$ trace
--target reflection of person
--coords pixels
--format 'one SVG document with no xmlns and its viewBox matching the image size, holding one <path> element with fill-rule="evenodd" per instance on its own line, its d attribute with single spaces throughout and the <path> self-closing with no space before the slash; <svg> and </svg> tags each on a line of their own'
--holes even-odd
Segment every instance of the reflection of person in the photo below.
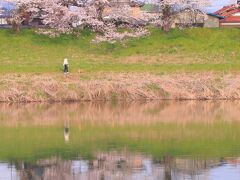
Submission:
<svg viewBox="0 0 240 180">
<path fill-rule="evenodd" d="M 69 142 L 69 135 L 70 133 L 68 120 L 66 123 L 65 121 L 64 130 L 64 138 L 65 142 Z"/>
<path fill-rule="evenodd" d="M 65 58 L 63 63 L 64 69 L 64 74 L 67 74 L 69 72 L 68 67 L 69 67 L 68 60 L 69 59 Z"/>
</svg>

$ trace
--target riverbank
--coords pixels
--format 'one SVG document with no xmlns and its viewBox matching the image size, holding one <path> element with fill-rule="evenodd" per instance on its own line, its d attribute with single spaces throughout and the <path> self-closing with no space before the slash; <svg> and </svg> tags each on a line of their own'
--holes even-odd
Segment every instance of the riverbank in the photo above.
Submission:
<svg viewBox="0 0 240 180">
<path fill-rule="evenodd" d="M 240 74 L 236 74 L 230 73 L 226 74 L 222 73 L 183 73 L 160 75 L 145 73 L 96 73 L 92 74 L 86 73 L 76 73 L 65 76 L 62 74 L 0 74 L 0 102 L 55 102 L 78 101 L 112 101 L 155 100 L 218 100 L 225 99 L 229 100 L 240 99 Z"/>
<path fill-rule="evenodd" d="M 0 30 L 0 55 L 1 59 L 0 78 L 0 102 L 54 102 L 77 101 L 114 101 L 119 100 L 123 101 L 144 100 L 181 100 L 196 99 L 200 100 L 213 99 L 240 99 L 240 73 L 240 61 L 239 42 L 240 33 L 239 29 L 211 29 L 199 28 L 180 30 L 175 29 L 167 34 L 155 28 L 150 28 L 151 35 L 143 38 L 135 39 L 130 39 L 124 42 L 115 44 L 107 43 L 93 44 L 91 40 L 95 37 L 95 33 L 88 30 L 82 30 L 79 37 L 68 35 L 63 35 L 54 39 L 34 33 L 34 29 L 24 29 L 20 33 L 16 34 L 10 30 Z M 62 74 L 63 69 L 62 64 L 64 58 L 69 58 L 70 73 L 67 77 Z"/>
</svg>

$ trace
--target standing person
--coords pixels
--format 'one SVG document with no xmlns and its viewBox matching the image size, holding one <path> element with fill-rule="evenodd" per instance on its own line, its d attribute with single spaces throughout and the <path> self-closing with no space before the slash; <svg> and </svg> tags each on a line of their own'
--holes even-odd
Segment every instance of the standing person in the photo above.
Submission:
<svg viewBox="0 0 240 180">
<path fill-rule="evenodd" d="M 69 68 L 68 60 L 69 59 L 65 58 L 63 63 L 64 69 L 64 73 L 65 75 L 68 74 L 69 71 L 68 68 L 69 70 L 68 66 Z"/>
</svg>

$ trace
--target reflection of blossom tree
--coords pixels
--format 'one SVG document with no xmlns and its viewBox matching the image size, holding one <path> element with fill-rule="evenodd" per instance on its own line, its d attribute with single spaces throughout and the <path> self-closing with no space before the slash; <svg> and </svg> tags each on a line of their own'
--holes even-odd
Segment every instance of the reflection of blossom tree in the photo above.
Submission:
<svg viewBox="0 0 240 180">
<path fill-rule="evenodd" d="M 95 159 L 91 160 L 64 160 L 58 157 L 54 157 L 42 160 L 38 160 L 36 163 L 18 162 L 15 163 L 15 167 L 20 173 L 20 180 L 41 179 L 47 180 L 60 178 L 69 180 L 76 179 L 102 179 L 100 178 L 115 179 L 117 175 L 119 180 L 120 179 L 145 178 L 162 179 L 170 180 L 183 175 L 187 178 L 194 178 L 201 179 L 201 173 L 209 170 L 215 167 L 220 166 L 226 162 L 220 158 L 210 159 L 182 157 L 165 156 L 162 158 L 153 160 L 151 157 L 137 153 L 131 153 L 126 151 L 118 152 L 113 151 L 106 153 L 97 153 Z"/>
</svg>

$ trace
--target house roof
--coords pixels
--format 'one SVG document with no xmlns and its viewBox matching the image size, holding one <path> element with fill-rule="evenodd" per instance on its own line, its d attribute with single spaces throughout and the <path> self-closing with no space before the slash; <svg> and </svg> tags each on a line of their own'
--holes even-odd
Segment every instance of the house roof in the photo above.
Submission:
<svg viewBox="0 0 240 180">
<path fill-rule="evenodd" d="M 240 17 L 236 17 L 232 16 L 231 17 L 227 17 L 227 18 L 221 20 L 220 22 L 225 23 L 225 22 L 232 23 L 240 23 Z"/>
<path fill-rule="evenodd" d="M 223 20 L 222 18 L 220 22 L 225 23 L 240 23 L 240 7 L 236 5 L 229 5 L 231 6 L 226 6 L 219 10 L 214 13 L 215 14 L 219 16 L 223 16 L 224 18 Z M 234 15 L 237 13 L 239 13 L 239 15 Z"/>
<path fill-rule="evenodd" d="M 9 2 L 5 0 L 0 0 L 0 9 L 3 8 L 8 10 L 12 10 L 16 8 L 16 5 L 13 3 Z"/>
<path fill-rule="evenodd" d="M 212 13 L 207 13 L 207 15 L 221 19 L 224 19 L 224 16 L 222 16 Z"/>
<path fill-rule="evenodd" d="M 144 6 L 144 3 L 140 1 L 136 0 L 113 0 L 107 5 L 111 6 L 122 5 L 120 4 L 124 5 L 127 4 L 132 7 L 140 7 Z"/>
<path fill-rule="evenodd" d="M 236 5 L 228 5 L 230 6 L 225 6 L 221 9 L 217 10 L 219 11 L 214 12 L 214 14 L 223 15 L 230 12 L 231 11 L 236 9 Z"/>
<path fill-rule="evenodd" d="M 235 5 L 231 5 L 229 6 L 225 6 L 221 9 L 215 12 L 214 14 L 215 14 L 226 17 L 230 16 L 235 13 L 238 12 L 240 12 L 240 7 Z"/>
<path fill-rule="evenodd" d="M 195 9 L 187 7 L 187 8 L 180 9 L 177 13 L 188 12 L 195 12 L 201 14 L 206 14 L 204 12 L 198 9 Z"/>
<path fill-rule="evenodd" d="M 10 17 L 10 15 L 11 15 L 9 11 L 6 11 L 8 10 L 4 8 L 0 8 L 0 17 L 3 18 Z"/>
<path fill-rule="evenodd" d="M 159 6 L 155 4 L 146 4 L 140 9 L 149 13 L 156 13 L 160 12 L 160 6 Z"/>
</svg>

